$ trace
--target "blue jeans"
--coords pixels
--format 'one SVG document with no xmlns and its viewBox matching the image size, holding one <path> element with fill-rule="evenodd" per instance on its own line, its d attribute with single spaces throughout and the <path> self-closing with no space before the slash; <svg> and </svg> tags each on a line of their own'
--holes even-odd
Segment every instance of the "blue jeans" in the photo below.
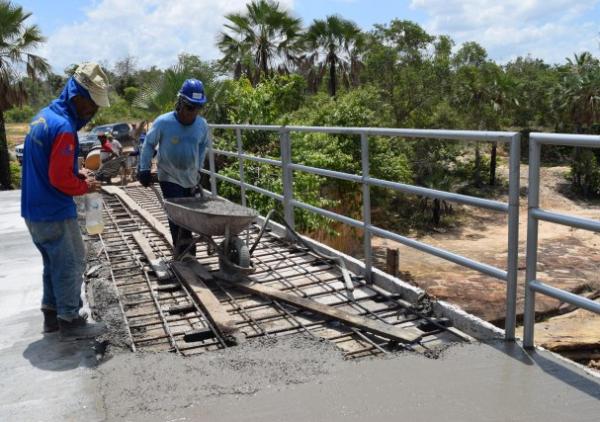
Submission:
<svg viewBox="0 0 600 422">
<path fill-rule="evenodd" d="M 80 296 L 86 259 L 85 248 L 79 226 L 76 219 L 68 219 L 60 221 L 36 222 L 25 220 L 33 241 L 43 257 L 43 286 L 42 309 L 56 310 L 58 316 L 63 319 L 70 320 L 77 317 L 81 304 Z"/>
<path fill-rule="evenodd" d="M 176 260 L 187 248 L 187 251 L 194 256 L 196 255 L 196 247 L 193 243 L 191 232 L 175 224 L 169 218 L 169 226 L 173 241 L 174 249 L 174 256 Z M 159 182 L 164 199 L 194 197 L 193 188 L 185 188 L 177 184 L 170 182 Z"/>
</svg>

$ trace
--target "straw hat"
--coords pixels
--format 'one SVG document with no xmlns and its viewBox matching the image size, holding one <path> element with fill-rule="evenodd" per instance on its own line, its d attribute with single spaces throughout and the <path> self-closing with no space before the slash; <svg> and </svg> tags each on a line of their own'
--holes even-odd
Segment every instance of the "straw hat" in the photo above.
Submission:
<svg viewBox="0 0 600 422">
<path fill-rule="evenodd" d="M 108 77 L 97 63 L 90 62 L 80 64 L 75 71 L 74 76 L 75 80 L 88 91 L 93 101 L 100 107 L 109 107 L 108 90 Z"/>
</svg>

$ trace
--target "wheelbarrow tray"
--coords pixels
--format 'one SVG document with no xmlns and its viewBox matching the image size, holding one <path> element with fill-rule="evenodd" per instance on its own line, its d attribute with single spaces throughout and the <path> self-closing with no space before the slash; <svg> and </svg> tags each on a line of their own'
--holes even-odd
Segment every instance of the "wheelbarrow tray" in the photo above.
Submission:
<svg viewBox="0 0 600 422">
<path fill-rule="evenodd" d="M 246 228 L 257 219 L 258 213 L 254 209 L 247 208 L 229 201 L 218 198 L 178 198 L 174 199 L 165 199 L 164 206 L 169 218 L 176 224 L 195 233 L 210 236 L 222 236 L 226 234 L 226 228 L 229 227 L 229 236 L 236 235 Z"/>
<path fill-rule="evenodd" d="M 109 179 L 117 176 L 121 168 L 125 163 L 127 159 L 127 156 L 121 155 L 103 163 L 101 165 L 100 169 L 96 173 L 96 177 Z"/>
</svg>

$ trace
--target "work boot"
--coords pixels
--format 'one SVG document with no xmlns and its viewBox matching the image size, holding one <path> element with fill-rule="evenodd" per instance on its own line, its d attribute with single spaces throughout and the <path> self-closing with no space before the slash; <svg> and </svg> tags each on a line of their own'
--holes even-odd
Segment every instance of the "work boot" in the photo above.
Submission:
<svg viewBox="0 0 600 422">
<path fill-rule="evenodd" d="M 56 310 L 50 309 L 41 309 L 44 317 L 43 328 L 43 333 L 50 333 L 58 331 L 59 329 Z"/>
<path fill-rule="evenodd" d="M 47 309 L 41 309 L 44 316 L 43 329 L 43 333 L 50 333 L 58 331 L 59 329 L 57 318 L 57 314 L 56 310 L 52 309 Z M 89 314 L 84 310 L 80 308 L 79 313 L 80 317 L 87 320 Z"/>
<path fill-rule="evenodd" d="M 91 323 L 84 318 L 79 316 L 69 321 L 61 318 L 57 318 L 61 337 L 64 339 L 92 339 L 104 333 L 106 329 L 105 324 L 101 322 Z"/>
</svg>

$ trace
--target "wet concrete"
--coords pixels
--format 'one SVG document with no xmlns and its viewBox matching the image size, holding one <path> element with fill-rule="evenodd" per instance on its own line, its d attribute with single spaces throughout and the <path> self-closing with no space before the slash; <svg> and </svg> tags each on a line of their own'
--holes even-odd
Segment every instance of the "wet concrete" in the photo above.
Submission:
<svg viewBox="0 0 600 422">
<path fill-rule="evenodd" d="M 252 397 L 261 391 L 276 391 L 304 383 L 315 383 L 324 376 L 338 370 L 344 363 L 340 351 L 329 343 L 302 335 L 277 339 L 271 338 L 258 338 L 235 347 L 185 358 L 167 353 L 117 354 L 99 367 L 100 381 L 100 393 L 103 398 L 106 413 L 109 420 L 169 420 L 187 409 L 196 409 L 201 415 L 207 403 L 222 400 L 232 405 L 244 397 Z"/>
<path fill-rule="evenodd" d="M 578 369 L 566 367 L 548 353 L 525 354 L 520 348 L 501 343 L 494 345 L 476 344 L 452 347 L 437 361 L 413 354 L 405 354 L 393 358 L 344 363 L 310 383 L 263 390 L 252 396 L 237 397 L 233 400 L 220 397 L 193 408 L 182 409 L 174 414 L 181 421 L 203 420 L 218 421 L 363 421 L 367 420 L 388 421 L 537 421 L 597 421 L 600 410 L 600 382 Z"/>
<path fill-rule="evenodd" d="M 600 379 L 592 377 L 581 369 L 565 364 L 546 352 L 525 353 L 520 347 L 503 343 L 456 345 L 448 349 L 437 359 L 429 359 L 421 355 L 406 353 L 387 358 L 376 358 L 359 361 L 343 361 L 339 353 L 330 346 L 307 337 L 288 337 L 277 341 L 266 339 L 223 351 L 187 358 L 181 358 L 171 354 L 118 355 L 99 367 L 99 386 L 108 420 L 153 421 L 173 420 L 182 421 L 361 421 L 365 420 L 394 421 L 402 420 L 419 421 L 447 420 L 454 421 L 597 421 L 600 410 Z"/>
</svg>

